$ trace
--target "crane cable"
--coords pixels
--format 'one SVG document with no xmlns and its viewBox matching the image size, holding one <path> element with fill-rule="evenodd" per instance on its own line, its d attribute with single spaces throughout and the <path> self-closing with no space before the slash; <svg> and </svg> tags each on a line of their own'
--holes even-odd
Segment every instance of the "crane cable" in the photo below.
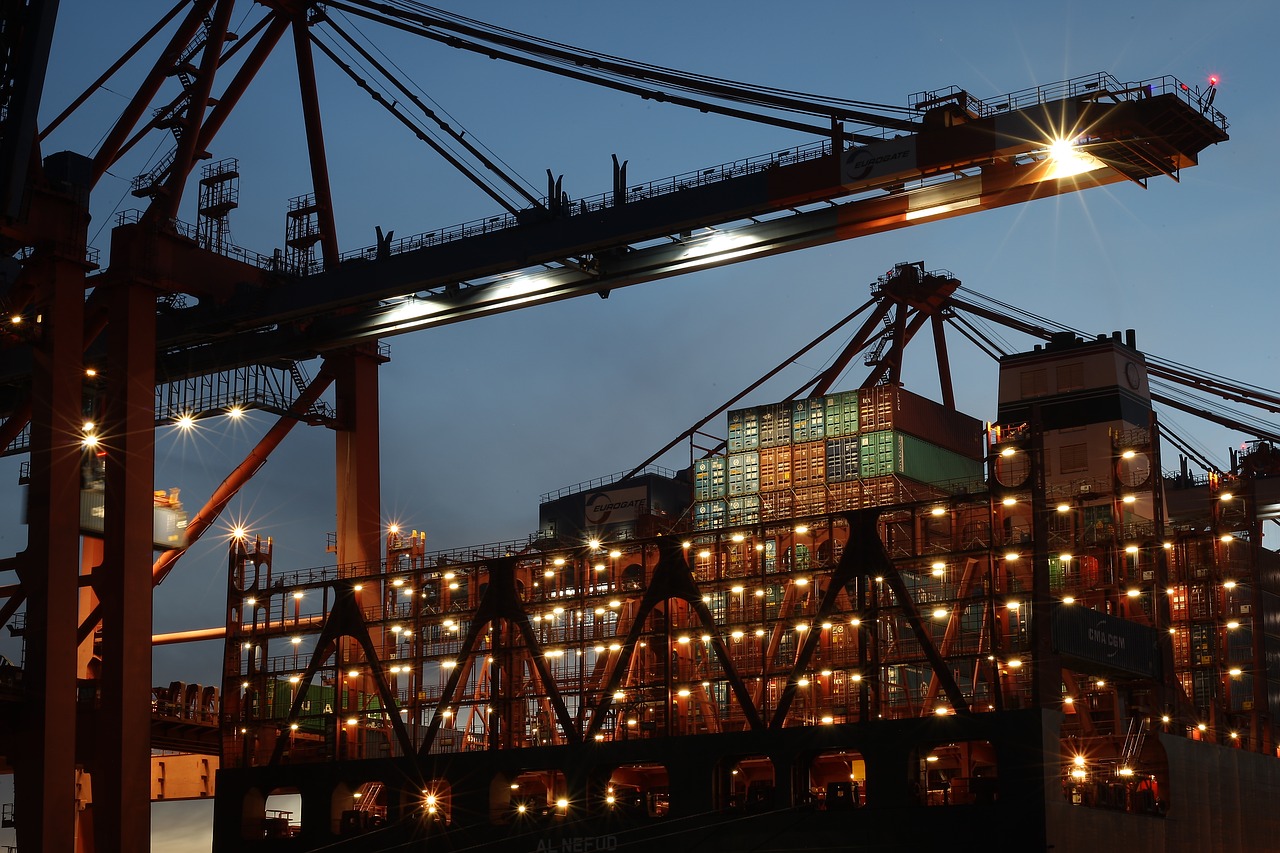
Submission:
<svg viewBox="0 0 1280 853">
<path fill-rule="evenodd" d="M 916 111 L 909 107 L 825 96 L 748 83 L 651 64 L 522 33 L 425 4 L 408 0 L 399 0 L 398 5 L 455 22 L 468 27 L 562 51 L 585 55 L 597 60 L 630 68 L 654 78 L 669 77 L 717 88 L 730 88 L 745 93 L 752 93 L 789 100 L 805 101 L 819 106 L 818 112 L 825 113 L 832 106 L 847 108 L 868 109 L 914 115 Z"/>
<path fill-rule="evenodd" d="M 908 131 L 918 130 L 918 124 L 913 119 L 869 113 L 832 100 L 822 103 L 800 93 L 779 95 L 731 81 L 721 81 L 642 64 L 501 30 L 455 21 L 426 6 L 336 0 L 328 5 L 459 48 L 624 91 L 651 99 L 810 132 L 828 133 L 828 129 L 670 95 L 660 90 L 646 90 L 619 81 L 634 80 L 668 85 L 675 89 L 716 99 L 784 112 L 798 113 L 879 128 Z M 906 108 L 876 106 L 878 110 L 906 112 Z"/>
<path fill-rule="evenodd" d="M 540 206 L 539 200 L 531 194 L 514 178 L 504 172 L 485 155 L 464 139 L 464 134 L 460 133 L 423 102 L 403 83 L 394 77 L 354 39 L 332 20 L 327 20 L 328 27 L 361 56 L 385 80 L 393 86 L 429 119 L 439 127 L 453 143 L 459 144 L 492 174 L 497 176 L 507 186 L 521 196 L 526 203 L 532 206 Z M 431 140 L 423 140 L 475 183 L 482 184 L 491 195 L 490 188 L 507 199 L 504 191 L 457 159 L 451 152 L 446 152 L 447 142 L 438 139 L 429 129 L 419 127 L 415 129 L 431 136 Z M 378 102 L 394 114 L 401 118 L 397 107 L 398 98 L 386 103 L 385 97 Z M 516 210 L 516 206 L 508 200 L 499 202 L 513 214 Z M 355 59 L 343 45 L 339 43 L 338 48 L 354 63 Z"/>
<path fill-rule="evenodd" d="M 534 185 L 520 176 L 511 165 L 504 161 L 500 155 L 482 141 L 473 133 L 455 116 L 437 101 L 392 58 L 360 29 L 356 22 L 346 15 L 341 15 L 344 25 L 354 31 L 364 41 L 368 48 L 379 55 L 385 63 L 397 72 L 400 78 L 393 78 L 388 71 L 383 73 L 394 83 L 399 85 L 400 80 L 413 89 L 421 100 L 431 105 L 432 111 L 444 116 L 448 121 L 449 130 L 456 128 L 459 140 L 469 137 L 473 141 L 463 144 L 473 144 L 483 150 L 483 154 L 497 163 L 505 170 L 505 180 L 517 179 L 523 182 L 525 187 L 534 192 L 539 192 Z M 325 21 L 337 31 L 337 27 L 332 16 L 328 16 Z M 421 107 L 426 112 L 428 107 Z"/>
</svg>

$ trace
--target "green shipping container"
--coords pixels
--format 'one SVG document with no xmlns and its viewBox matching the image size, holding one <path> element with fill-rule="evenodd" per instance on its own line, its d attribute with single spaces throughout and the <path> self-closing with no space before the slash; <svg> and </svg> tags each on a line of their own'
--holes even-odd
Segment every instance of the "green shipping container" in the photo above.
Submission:
<svg viewBox="0 0 1280 853">
<path fill-rule="evenodd" d="M 313 733 L 324 732 L 325 716 L 333 717 L 337 710 L 335 704 L 335 692 L 332 686 L 312 684 L 308 687 L 299 711 L 298 722 L 300 730 Z M 267 718 L 282 721 L 287 720 L 295 694 L 296 687 L 287 680 L 274 680 L 273 687 L 274 693 L 271 710 Z"/>
<path fill-rule="evenodd" d="M 862 479 L 895 475 L 926 483 L 939 483 L 956 480 L 981 480 L 983 472 L 982 463 L 924 441 L 911 435 L 892 430 L 885 430 L 862 435 L 859 441 L 859 474 Z"/>
<path fill-rule="evenodd" d="M 854 390 L 825 396 L 825 437 L 830 439 L 856 435 L 859 430 L 859 402 L 858 391 Z"/>
</svg>

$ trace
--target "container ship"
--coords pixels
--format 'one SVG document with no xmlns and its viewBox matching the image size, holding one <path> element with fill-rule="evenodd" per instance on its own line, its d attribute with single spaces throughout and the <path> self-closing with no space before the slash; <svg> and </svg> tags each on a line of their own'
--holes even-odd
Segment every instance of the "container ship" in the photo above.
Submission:
<svg viewBox="0 0 1280 853">
<path fill-rule="evenodd" d="M 544 495 L 536 534 L 519 541 L 430 553 L 420 532 L 390 531 L 380 564 L 276 571 L 269 542 L 238 540 L 231 547 L 214 850 L 475 850 L 1092 849 L 1101 843 L 1137 851 L 1280 850 L 1280 822 L 1269 807 L 1280 787 L 1273 708 L 1280 708 L 1280 559 L 1263 547 L 1261 526 L 1280 506 L 1275 449 L 1258 443 L 1227 473 L 1203 479 L 1162 474 L 1161 437 L 1143 355 L 1132 332 L 1087 339 L 1069 332 L 1000 362 L 998 412 L 980 421 L 890 383 L 728 411 L 721 444 L 680 472 L 650 466 Z"/>
</svg>

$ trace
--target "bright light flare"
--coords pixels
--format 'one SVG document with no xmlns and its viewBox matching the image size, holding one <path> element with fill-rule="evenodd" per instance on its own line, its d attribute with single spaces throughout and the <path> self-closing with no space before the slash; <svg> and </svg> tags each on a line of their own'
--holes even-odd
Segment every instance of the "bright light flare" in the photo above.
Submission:
<svg viewBox="0 0 1280 853">
<path fill-rule="evenodd" d="M 1076 140 L 1066 139 L 1054 139 L 1048 148 L 1049 164 L 1046 179 L 1058 179 L 1071 177 L 1099 169 L 1105 165 L 1095 157 L 1081 150 Z"/>
</svg>

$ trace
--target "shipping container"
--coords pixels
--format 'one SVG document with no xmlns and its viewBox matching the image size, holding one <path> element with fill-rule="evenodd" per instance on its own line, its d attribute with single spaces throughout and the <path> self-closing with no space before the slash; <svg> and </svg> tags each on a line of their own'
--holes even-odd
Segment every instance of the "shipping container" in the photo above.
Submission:
<svg viewBox="0 0 1280 853">
<path fill-rule="evenodd" d="M 1120 673 L 1155 679 L 1159 679 L 1158 633 L 1152 628 L 1078 605 L 1059 604 L 1053 610 L 1051 631 L 1054 650 L 1063 656 L 1064 663 L 1090 674 Z"/>
<path fill-rule="evenodd" d="M 723 456 L 712 456 L 695 461 L 694 469 L 694 500 L 703 501 L 724 498 L 727 493 L 727 458 Z"/>
<path fill-rule="evenodd" d="M 757 493 L 736 497 L 730 497 L 727 502 L 727 523 L 731 526 L 757 524 L 760 520 L 760 497 Z"/>
<path fill-rule="evenodd" d="M 759 423 L 756 407 L 743 409 L 733 410 L 728 413 L 728 429 L 727 448 L 729 453 L 738 453 L 759 450 Z"/>
<path fill-rule="evenodd" d="M 830 439 L 856 435 L 859 431 L 858 391 L 854 390 L 827 395 L 824 399 L 825 412 L 824 421 L 826 438 Z"/>
<path fill-rule="evenodd" d="M 792 486 L 797 489 L 823 484 L 826 479 L 826 452 L 825 441 L 819 440 L 795 444 L 791 446 L 792 468 Z"/>
<path fill-rule="evenodd" d="M 897 386 L 877 386 L 859 391 L 859 432 L 864 433 L 893 430 L 910 434 L 968 458 L 982 459 L 984 455 L 984 430 L 982 422 Z"/>
<path fill-rule="evenodd" d="M 795 489 L 794 514 L 798 516 L 819 515 L 827 512 L 827 488 L 821 485 Z"/>
<path fill-rule="evenodd" d="M 862 485 L 860 481 L 854 480 L 849 482 L 833 483 L 827 483 L 825 487 L 827 494 L 827 502 L 828 512 L 839 512 L 857 509 L 861 507 L 862 493 Z"/>
<path fill-rule="evenodd" d="M 982 479 L 983 466 L 981 460 L 969 458 L 897 430 L 885 430 L 861 435 L 859 439 L 859 474 L 864 479 L 892 475 L 899 475 L 924 483 L 941 483 L 966 480 L 977 481 Z"/>
<path fill-rule="evenodd" d="M 751 452 L 731 454 L 728 458 L 727 469 L 727 495 L 733 497 L 760 492 L 760 465 L 759 452 Z"/>
<path fill-rule="evenodd" d="M 792 429 L 791 408 L 789 403 L 781 403 L 757 407 L 757 413 L 759 444 L 760 449 L 789 445 L 791 443 Z"/>
<path fill-rule="evenodd" d="M 719 499 L 713 500 L 694 502 L 694 526 L 696 530 L 706 530 L 717 529 L 727 525 L 727 508 L 726 501 Z"/>
<path fill-rule="evenodd" d="M 791 403 L 792 433 L 792 443 L 809 442 L 825 438 L 825 397 L 815 397 L 796 400 Z"/>
<path fill-rule="evenodd" d="M 759 495 L 760 501 L 760 521 L 770 521 L 793 517 L 794 495 L 790 489 L 777 491 L 763 492 Z"/>
<path fill-rule="evenodd" d="M 859 438 L 855 435 L 829 439 L 825 442 L 826 483 L 843 483 L 856 480 L 860 477 L 859 463 Z"/>
<path fill-rule="evenodd" d="M 792 488 L 792 447 L 788 445 L 762 449 L 759 453 L 759 492 L 765 492 Z"/>
<path fill-rule="evenodd" d="M 184 510 L 163 506 L 153 506 L 153 533 L 152 542 L 157 548 L 166 549 L 181 548 L 185 543 L 185 534 L 188 516 Z M 80 491 L 80 528 L 82 533 L 101 536 L 105 528 L 105 492 L 97 489 L 85 489 Z"/>
<path fill-rule="evenodd" d="M 332 723 L 338 710 L 335 701 L 335 692 L 333 686 L 313 684 L 307 685 L 296 720 L 300 731 L 319 734 L 325 730 L 326 720 Z M 298 686 L 284 679 L 278 679 L 271 682 L 272 693 L 268 695 L 269 708 L 259 708 L 259 713 L 262 718 L 284 721 L 289 720 L 289 713 L 297 694 Z M 376 697 L 366 697 L 372 708 L 382 708 Z"/>
</svg>

